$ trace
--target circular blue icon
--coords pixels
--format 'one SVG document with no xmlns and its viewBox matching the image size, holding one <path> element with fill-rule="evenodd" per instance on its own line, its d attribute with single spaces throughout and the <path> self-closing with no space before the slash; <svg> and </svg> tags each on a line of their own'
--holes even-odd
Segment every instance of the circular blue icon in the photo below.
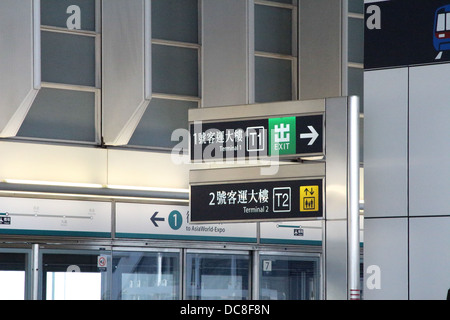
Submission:
<svg viewBox="0 0 450 320">
<path fill-rule="evenodd" d="M 180 212 L 176 210 L 175 210 L 170 213 L 168 218 L 169 226 L 174 230 L 178 230 L 182 225 L 182 216 Z"/>
</svg>

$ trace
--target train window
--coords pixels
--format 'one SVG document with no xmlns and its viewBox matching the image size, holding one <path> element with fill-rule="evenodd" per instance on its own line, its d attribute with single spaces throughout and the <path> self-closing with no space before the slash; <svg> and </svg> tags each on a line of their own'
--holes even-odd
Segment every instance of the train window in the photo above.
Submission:
<svg viewBox="0 0 450 320">
<path fill-rule="evenodd" d="M 445 13 L 441 13 L 443 14 L 438 14 L 437 19 L 436 27 L 436 31 L 440 32 L 445 30 Z"/>
</svg>

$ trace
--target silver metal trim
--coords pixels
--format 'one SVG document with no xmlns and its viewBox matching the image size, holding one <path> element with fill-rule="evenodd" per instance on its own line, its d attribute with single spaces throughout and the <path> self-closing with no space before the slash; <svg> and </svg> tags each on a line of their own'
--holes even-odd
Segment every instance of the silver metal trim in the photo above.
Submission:
<svg viewBox="0 0 450 320">
<path fill-rule="evenodd" d="M 186 48 L 195 49 L 200 49 L 201 47 L 201 45 L 196 43 L 185 42 L 172 40 L 158 39 L 155 38 L 151 39 L 151 44 L 162 45 L 169 46 Z"/>
<path fill-rule="evenodd" d="M 152 98 L 152 50 L 151 45 L 152 47 L 151 21 L 151 0 L 145 0 L 144 5 L 144 19 L 143 17 L 144 25 L 144 99 L 149 100 Z"/>
<path fill-rule="evenodd" d="M 198 102 L 202 101 L 200 97 L 192 96 L 179 95 L 175 94 L 157 93 L 152 93 L 151 97 L 154 98 L 161 99 L 174 100 L 183 101 Z"/>
<path fill-rule="evenodd" d="M 294 4 L 290 4 L 277 2 L 265 0 L 254 0 L 255 4 L 260 5 L 268 6 L 273 7 L 289 9 L 294 10 L 297 6 Z"/>
<path fill-rule="evenodd" d="M 39 285 L 39 244 L 34 244 L 32 245 L 31 270 L 31 300 L 38 300 L 39 293 L 38 289 Z"/>
<path fill-rule="evenodd" d="M 352 68 L 364 69 L 364 64 L 362 63 L 348 62 L 347 65 L 347 67 Z"/>
<path fill-rule="evenodd" d="M 234 183 L 238 181 L 252 182 L 261 181 L 282 180 L 289 179 L 293 180 L 300 179 L 297 177 L 302 177 L 302 179 L 320 178 L 324 178 L 325 172 L 325 163 L 304 163 L 300 164 L 279 165 L 278 174 L 271 176 L 261 176 L 261 166 L 236 167 L 215 169 L 207 169 L 191 170 L 189 176 L 190 185 L 196 185 L 212 183 Z"/>
<path fill-rule="evenodd" d="M 32 6 L 33 14 L 33 18 L 32 16 L 33 22 L 33 85 L 34 89 L 39 90 L 41 86 L 41 31 L 40 7 L 40 0 L 33 0 Z"/>
<path fill-rule="evenodd" d="M 350 96 L 348 104 L 348 210 L 348 224 L 347 228 L 348 234 L 348 280 L 348 300 L 360 299 L 360 245 L 359 232 L 360 228 L 359 205 L 359 155 L 359 115 L 360 111 L 359 102 L 359 97 L 355 96 Z"/>
<path fill-rule="evenodd" d="M 265 118 L 275 116 L 285 116 L 315 114 L 325 113 L 325 99 L 315 99 L 317 100 L 293 101 L 288 101 L 273 103 L 261 103 L 249 105 L 226 106 L 222 107 L 213 107 L 189 110 L 189 122 L 200 121 L 204 121 L 231 120 L 236 121 L 246 119 L 250 119 Z"/>
<path fill-rule="evenodd" d="M 80 91 L 90 92 L 99 93 L 100 89 L 95 87 L 79 85 L 66 84 L 60 83 L 46 82 L 42 82 L 41 86 L 45 88 L 49 88 L 65 90 Z"/>
<path fill-rule="evenodd" d="M 296 57 L 291 55 L 276 53 L 267 52 L 261 51 L 256 51 L 254 52 L 255 56 L 267 58 L 277 59 L 284 60 L 296 60 Z"/>
<path fill-rule="evenodd" d="M 95 31 L 83 30 L 73 29 L 69 29 L 62 27 L 58 27 L 45 25 L 41 25 L 40 28 L 41 31 L 59 33 L 75 35 L 93 37 L 95 37 L 99 34 Z"/>
</svg>

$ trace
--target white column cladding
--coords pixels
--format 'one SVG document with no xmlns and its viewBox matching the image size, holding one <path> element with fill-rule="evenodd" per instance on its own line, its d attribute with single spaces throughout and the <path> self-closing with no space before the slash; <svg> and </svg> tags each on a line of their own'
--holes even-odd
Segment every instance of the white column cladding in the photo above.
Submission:
<svg viewBox="0 0 450 320">
<path fill-rule="evenodd" d="M 410 159 L 409 166 L 409 204 L 410 216 L 443 215 L 449 215 L 450 211 L 448 207 L 450 190 L 450 168 L 449 164 L 450 160 L 449 125 L 450 115 L 449 101 L 450 97 L 450 64 L 440 64 L 431 66 L 419 66 L 410 68 L 409 87 L 409 154 Z"/>
<path fill-rule="evenodd" d="M 151 98 L 151 0 L 143 0 L 126 1 L 120 0 L 105 0 L 102 5 L 103 19 L 102 36 L 103 58 L 102 71 L 103 87 L 102 91 L 103 97 L 102 103 L 103 111 L 103 136 L 106 145 L 126 145 L 133 134 L 149 103 Z"/>
<path fill-rule="evenodd" d="M 299 40 L 299 60 L 298 64 L 299 68 L 299 94 L 300 100 L 304 100 L 320 98 L 342 96 L 342 89 L 342 1 L 315 0 L 313 1 L 299 1 L 299 24 L 298 28 Z"/>
<path fill-rule="evenodd" d="M 365 186 L 364 190 L 365 198 L 365 217 L 407 216 L 408 148 L 408 68 L 396 68 L 398 69 L 366 71 L 364 75 L 365 88 L 364 133 L 364 156 Z"/>
<path fill-rule="evenodd" d="M 0 28 L 2 31 L 2 37 L 0 37 L 0 48 L 2 48 L 0 63 L 0 137 L 15 137 L 31 106 L 40 88 L 41 82 L 40 63 L 40 2 L 37 0 L 23 1 L 9 0 L 2 0 L 0 3 Z"/>
<path fill-rule="evenodd" d="M 202 21 L 202 107 L 209 107 L 246 104 L 253 102 L 253 51 L 254 42 L 253 29 L 253 0 L 204 0 L 201 4 L 202 11 L 201 15 Z"/>
<path fill-rule="evenodd" d="M 364 267 L 371 272 L 364 272 L 364 299 L 408 299 L 408 258 L 407 254 L 408 246 L 408 183 L 408 83 L 409 72 L 407 67 L 381 70 L 365 71 L 364 76 L 365 87 L 364 150 L 365 184 L 364 189 L 365 205 L 364 212 L 365 218 L 364 243 Z"/>
<path fill-rule="evenodd" d="M 348 263 L 347 264 L 348 252 L 347 225 L 348 213 L 347 201 L 348 193 L 348 144 L 347 129 L 348 123 L 347 102 L 347 98 L 342 98 L 338 99 L 326 99 L 326 131 L 325 135 L 326 141 L 326 191 L 325 195 L 326 199 L 326 215 L 323 246 L 324 246 L 325 274 L 325 299 L 339 300 L 343 300 L 347 299 Z"/>
</svg>

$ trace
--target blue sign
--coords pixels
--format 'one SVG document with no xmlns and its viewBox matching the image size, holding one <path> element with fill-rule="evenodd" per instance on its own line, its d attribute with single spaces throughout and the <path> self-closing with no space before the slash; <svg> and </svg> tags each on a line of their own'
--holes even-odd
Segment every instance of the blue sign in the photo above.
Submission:
<svg viewBox="0 0 450 320">
<path fill-rule="evenodd" d="M 436 51 L 445 51 L 450 50 L 450 4 L 441 7 L 437 9 L 435 13 L 434 26 L 434 34 L 433 43 Z"/>
<path fill-rule="evenodd" d="M 425 64 L 433 64 L 450 61 L 450 0 L 393 0 L 389 1 L 372 2 L 365 5 L 364 62 L 365 69 L 387 68 Z"/>
</svg>

